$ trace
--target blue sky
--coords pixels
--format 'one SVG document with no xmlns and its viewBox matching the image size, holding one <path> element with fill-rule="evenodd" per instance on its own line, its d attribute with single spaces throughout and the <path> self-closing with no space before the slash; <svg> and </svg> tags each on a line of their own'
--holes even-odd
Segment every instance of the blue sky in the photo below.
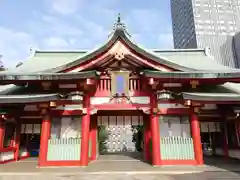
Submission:
<svg viewBox="0 0 240 180">
<path fill-rule="evenodd" d="M 19 62 L 24 62 L 30 54 L 30 49 L 47 50 L 72 50 L 85 49 L 90 50 L 99 46 L 106 41 L 118 13 L 121 13 L 122 20 L 127 26 L 128 31 L 132 36 L 131 38 L 141 46 L 150 49 L 157 49 L 172 48 L 172 33 L 170 9 L 170 5 L 169 0 L 109 0 L 43 0 L 39 1 L 31 0 L 0 0 L 0 52 L 4 65 L 8 67 L 14 66 Z"/>
</svg>

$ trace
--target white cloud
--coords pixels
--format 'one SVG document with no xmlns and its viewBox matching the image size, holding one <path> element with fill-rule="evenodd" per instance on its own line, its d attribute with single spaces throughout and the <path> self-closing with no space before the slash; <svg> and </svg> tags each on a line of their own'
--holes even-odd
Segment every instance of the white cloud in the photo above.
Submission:
<svg viewBox="0 0 240 180">
<path fill-rule="evenodd" d="M 77 13 L 80 9 L 84 3 L 84 1 L 82 0 L 47 0 L 46 3 L 51 3 L 51 6 L 52 10 L 60 14 L 66 15 L 71 14 Z"/>
<path fill-rule="evenodd" d="M 60 37 L 56 37 L 52 36 L 53 37 L 49 37 L 43 40 L 43 46 L 46 48 L 55 49 L 59 49 L 68 48 L 70 45 L 65 39 Z"/>
<path fill-rule="evenodd" d="M 55 16 L 43 15 L 42 17 L 42 21 L 39 25 L 44 27 L 44 26 L 46 27 L 45 31 L 52 33 L 55 35 L 62 36 L 80 36 L 84 33 L 83 32 L 79 26 L 79 24 L 76 25 L 72 24 L 67 23 L 69 22 L 64 21 L 61 19 Z"/>
<path fill-rule="evenodd" d="M 6 67 L 15 66 L 18 62 L 26 60 L 27 58 L 30 54 L 30 49 L 33 48 L 33 49 L 37 47 L 37 45 L 33 36 L 24 32 L 16 31 L 14 31 L 10 29 L 4 27 L 0 27 L 0 40 L 1 38 L 0 45 L 0 55 L 1 53 L 3 57 L 2 58 L 3 63 Z"/>
</svg>

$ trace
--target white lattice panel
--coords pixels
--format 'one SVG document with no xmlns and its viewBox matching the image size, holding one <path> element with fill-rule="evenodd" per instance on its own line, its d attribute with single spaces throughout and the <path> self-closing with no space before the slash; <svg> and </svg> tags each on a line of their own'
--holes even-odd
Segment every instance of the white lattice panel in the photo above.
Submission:
<svg viewBox="0 0 240 180">
<path fill-rule="evenodd" d="M 106 143 L 107 151 L 110 152 L 114 152 L 131 151 L 135 151 L 135 145 L 132 141 L 133 132 L 132 131 L 132 125 L 142 125 L 143 123 L 143 117 L 141 116 L 98 116 L 98 125 L 104 125 L 108 126 L 106 127 L 109 133 L 108 139 Z"/>
</svg>

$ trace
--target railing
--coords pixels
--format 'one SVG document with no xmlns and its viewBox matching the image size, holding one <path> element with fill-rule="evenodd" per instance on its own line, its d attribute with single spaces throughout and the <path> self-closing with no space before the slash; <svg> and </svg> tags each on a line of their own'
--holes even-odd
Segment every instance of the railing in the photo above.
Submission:
<svg viewBox="0 0 240 180">
<path fill-rule="evenodd" d="M 132 91 L 139 91 L 143 88 L 141 88 L 141 83 L 140 79 L 129 79 L 129 90 Z"/>
<path fill-rule="evenodd" d="M 106 92 L 104 91 L 109 92 L 111 91 L 111 79 L 100 79 L 97 89 L 97 91 Z"/>
<path fill-rule="evenodd" d="M 193 142 L 192 138 L 176 137 L 161 137 L 160 141 L 161 153 L 161 158 L 164 160 L 194 160 L 194 155 Z"/>
<path fill-rule="evenodd" d="M 80 160 L 80 156 L 81 140 L 80 138 L 64 138 L 62 139 L 49 139 L 48 144 L 48 149 L 47 160 L 52 161 L 76 160 Z"/>
</svg>

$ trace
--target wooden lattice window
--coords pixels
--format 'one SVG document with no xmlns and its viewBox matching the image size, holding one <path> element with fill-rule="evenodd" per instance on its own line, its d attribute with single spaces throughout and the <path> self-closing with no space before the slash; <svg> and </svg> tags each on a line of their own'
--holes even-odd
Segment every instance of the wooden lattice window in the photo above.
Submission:
<svg viewBox="0 0 240 180">
<path fill-rule="evenodd" d="M 128 96 L 129 92 L 129 72 L 127 71 L 113 71 L 111 74 L 111 87 L 112 95 L 116 95 L 116 94 L 120 95 L 124 94 L 124 95 Z"/>
</svg>

